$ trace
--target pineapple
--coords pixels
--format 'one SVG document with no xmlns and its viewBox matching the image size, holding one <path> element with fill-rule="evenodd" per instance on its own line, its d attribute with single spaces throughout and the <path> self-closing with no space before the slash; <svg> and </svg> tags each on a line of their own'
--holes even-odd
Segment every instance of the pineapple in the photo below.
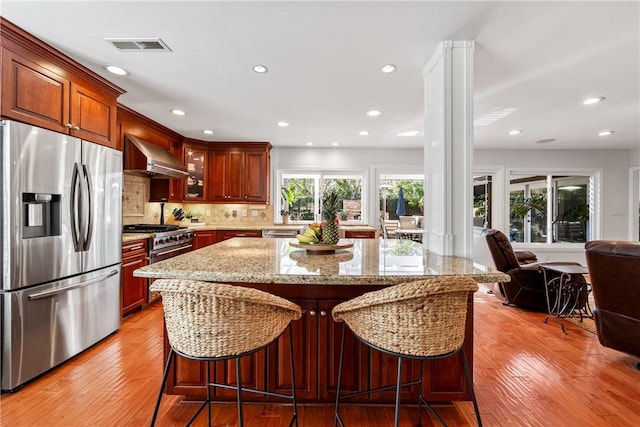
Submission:
<svg viewBox="0 0 640 427">
<path fill-rule="evenodd" d="M 322 239 L 324 243 L 333 245 L 339 241 L 339 227 L 337 217 L 336 219 L 338 213 L 341 208 L 341 201 L 339 198 L 338 194 L 335 190 L 331 190 L 324 193 L 322 200 L 322 214 L 323 218 L 326 222 L 322 230 Z"/>
</svg>

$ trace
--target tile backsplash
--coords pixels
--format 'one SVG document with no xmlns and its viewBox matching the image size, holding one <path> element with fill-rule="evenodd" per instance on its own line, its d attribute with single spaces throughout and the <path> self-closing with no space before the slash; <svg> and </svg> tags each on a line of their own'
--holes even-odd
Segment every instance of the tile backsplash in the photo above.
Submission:
<svg viewBox="0 0 640 427">
<path fill-rule="evenodd" d="M 174 209 L 182 208 L 185 213 L 191 212 L 194 217 L 198 218 L 206 224 L 225 225 L 273 225 L 273 205 L 239 204 L 216 204 L 194 203 L 165 203 L 164 210 L 164 217 L 165 223 L 175 222 L 172 213 Z M 149 179 L 124 173 L 123 186 L 123 224 L 136 224 L 141 223 L 158 224 L 160 220 L 161 204 L 157 202 L 148 202 L 149 196 Z"/>
</svg>

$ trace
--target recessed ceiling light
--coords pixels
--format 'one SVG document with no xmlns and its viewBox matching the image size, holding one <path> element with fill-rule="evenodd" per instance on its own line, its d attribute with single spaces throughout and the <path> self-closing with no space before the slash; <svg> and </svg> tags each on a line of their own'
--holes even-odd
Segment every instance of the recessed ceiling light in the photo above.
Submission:
<svg viewBox="0 0 640 427">
<path fill-rule="evenodd" d="M 591 97 L 593 98 L 588 98 L 583 101 L 583 104 L 586 105 L 590 105 L 595 104 L 601 102 L 605 100 L 605 97 Z"/>
<path fill-rule="evenodd" d="M 377 110 L 371 110 L 367 112 L 366 115 L 372 117 L 376 117 L 381 115 L 381 111 Z"/>
<path fill-rule="evenodd" d="M 182 110 L 176 109 L 172 109 L 171 112 L 172 113 L 179 116 L 185 116 L 186 114 L 186 112 Z"/>
<path fill-rule="evenodd" d="M 397 133 L 397 136 L 409 136 L 407 137 L 417 136 L 419 133 L 419 131 L 407 131 L 403 132 Z"/>
<path fill-rule="evenodd" d="M 359 135 L 364 136 L 365 136 L 369 135 L 369 131 L 363 130 L 364 131 L 360 131 L 359 134 Z"/>
<path fill-rule="evenodd" d="M 311 146 L 314 144 L 311 142 L 307 142 L 306 144 L 307 146 Z"/>
<path fill-rule="evenodd" d="M 277 121 L 277 126 L 283 127 L 287 127 L 291 124 L 285 121 L 279 121 L 278 123 Z"/>
<path fill-rule="evenodd" d="M 337 146 L 340 144 L 337 142 L 332 142 L 332 146 Z"/>
<path fill-rule="evenodd" d="M 268 68 L 265 65 L 259 64 L 252 66 L 253 71 L 257 73 L 266 73 L 268 72 Z"/>
<path fill-rule="evenodd" d="M 509 130 L 509 135 L 517 135 L 522 133 L 524 131 L 522 130 L 511 130 L 510 132 Z"/>
<path fill-rule="evenodd" d="M 204 130 L 201 132 L 208 135 L 212 135 L 214 132 L 211 130 Z"/>
<path fill-rule="evenodd" d="M 384 65 L 381 70 L 384 73 L 391 73 L 395 72 L 397 68 L 395 65 L 391 64 L 386 64 L 388 65 Z"/>
<path fill-rule="evenodd" d="M 110 65 L 105 67 L 107 71 L 120 76 L 124 76 L 128 74 L 128 72 L 122 68 L 117 66 Z"/>
<path fill-rule="evenodd" d="M 598 133 L 598 136 L 607 136 L 612 134 L 616 132 L 611 130 L 605 130 L 607 131 L 602 131 Z"/>
</svg>

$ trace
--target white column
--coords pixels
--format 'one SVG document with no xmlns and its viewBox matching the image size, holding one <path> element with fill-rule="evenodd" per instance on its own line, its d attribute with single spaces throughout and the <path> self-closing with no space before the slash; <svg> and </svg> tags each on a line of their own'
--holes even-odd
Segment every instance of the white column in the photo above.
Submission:
<svg viewBox="0 0 640 427">
<path fill-rule="evenodd" d="M 443 255 L 453 255 L 470 258 L 472 256 L 473 164 L 473 63 L 474 41 L 442 41 L 423 69 L 425 97 L 425 223 L 424 246 L 430 251 Z"/>
</svg>

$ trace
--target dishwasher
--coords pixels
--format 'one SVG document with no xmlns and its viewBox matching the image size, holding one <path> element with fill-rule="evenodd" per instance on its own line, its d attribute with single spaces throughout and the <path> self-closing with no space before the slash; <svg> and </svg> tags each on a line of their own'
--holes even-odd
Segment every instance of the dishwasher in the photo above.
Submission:
<svg viewBox="0 0 640 427">
<path fill-rule="evenodd" d="M 295 229 L 263 229 L 262 232 L 262 238 L 294 238 L 298 235 L 301 230 Z"/>
</svg>

